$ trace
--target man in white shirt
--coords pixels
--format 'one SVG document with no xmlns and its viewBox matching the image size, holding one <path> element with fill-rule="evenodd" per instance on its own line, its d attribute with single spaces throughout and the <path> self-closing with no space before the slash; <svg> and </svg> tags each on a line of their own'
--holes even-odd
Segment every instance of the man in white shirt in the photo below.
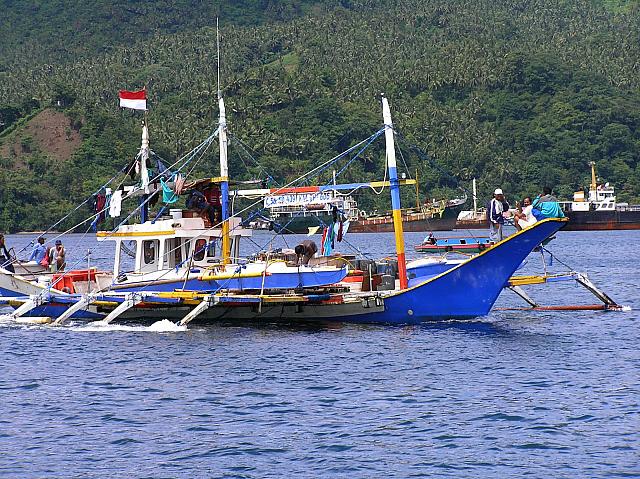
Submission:
<svg viewBox="0 0 640 479">
<path fill-rule="evenodd" d="M 487 215 L 490 225 L 490 231 L 489 235 L 491 240 L 495 242 L 502 241 L 504 237 L 503 232 L 503 226 L 505 221 L 505 217 L 508 217 L 509 205 L 506 201 L 502 189 L 498 188 L 494 192 L 494 197 L 487 206 Z"/>
</svg>

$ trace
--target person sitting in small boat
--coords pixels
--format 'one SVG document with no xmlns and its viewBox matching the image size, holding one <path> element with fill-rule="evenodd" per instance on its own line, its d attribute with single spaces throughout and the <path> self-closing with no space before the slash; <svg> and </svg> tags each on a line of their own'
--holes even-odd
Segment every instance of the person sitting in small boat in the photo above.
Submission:
<svg viewBox="0 0 640 479">
<path fill-rule="evenodd" d="M 490 230 L 489 234 L 491 241 L 497 242 L 504 240 L 503 231 L 503 226 L 506 218 L 509 217 L 509 204 L 506 200 L 504 195 L 502 189 L 498 188 L 494 190 L 494 197 L 487 205 L 487 216 L 489 220 Z"/>
<path fill-rule="evenodd" d="M 316 254 L 318 250 L 317 246 L 315 242 L 311 240 L 304 240 L 299 244 L 295 247 L 294 251 L 297 256 L 299 265 L 307 265 L 312 257 Z"/>
<path fill-rule="evenodd" d="M 514 216 L 514 223 L 517 230 L 521 230 L 530 226 L 536 223 L 537 221 L 536 217 L 533 214 L 533 208 L 532 201 L 530 197 L 525 197 L 522 202 L 522 206 L 519 211 L 516 212 Z"/>
<path fill-rule="evenodd" d="M 66 252 L 61 240 L 59 239 L 55 241 L 55 246 L 49 250 L 49 257 L 50 271 L 55 272 L 64 271 L 66 264 Z"/>
<path fill-rule="evenodd" d="M 46 241 L 44 237 L 39 237 L 28 260 L 29 261 L 34 261 L 40 265 L 47 253 L 47 249 L 44 245 Z"/>
<path fill-rule="evenodd" d="M 15 273 L 15 269 L 14 269 L 9 251 L 7 249 L 5 242 L 4 235 L 0 233 L 0 267 L 5 270 L 10 272 Z"/>
<path fill-rule="evenodd" d="M 430 232 L 430 233 L 424 242 L 433 245 L 435 245 L 437 241 L 432 232 Z"/>
<path fill-rule="evenodd" d="M 545 186 L 542 193 L 536 197 L 532 204 L 533 208 L 533 214 L 538 221 L 546 218 L 562 218 L 565 216 L 559 203 L 556 197 L 552 195 L 552 188 Z"/>
</svg>

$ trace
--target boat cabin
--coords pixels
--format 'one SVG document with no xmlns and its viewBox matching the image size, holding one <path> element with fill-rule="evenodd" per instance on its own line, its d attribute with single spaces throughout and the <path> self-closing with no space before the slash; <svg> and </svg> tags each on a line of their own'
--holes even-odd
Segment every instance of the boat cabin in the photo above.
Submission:
<svg viewBox="0 0 640 479">
<path fill-rule="evenodd" d="M 148 221 L 142 224 L 122 225 L 114 232 L 101 231 L 97 233 L 97 241 L 115 241 L 115 251 L 113 273 L 116 278 L 121 272 L 146 273 L 180 267 L 204 267 L 220 263 L 222 230 L 208 228 L 202 216 L 188 217 L 193 211 L 175 209 L 170 211 L 170 217 L 162 217 L 155 221 Z M 240 238 L 250 237 L 252 233 L 251 229 L 242 228 L 240 218 L 229 218 L 231 245 L 231 257 L 238 258 L 240 251 Z M 123 255 L 132 256 L 134 260 L 133 271 L 122 271 L 126 260 Z"/>
</svg>

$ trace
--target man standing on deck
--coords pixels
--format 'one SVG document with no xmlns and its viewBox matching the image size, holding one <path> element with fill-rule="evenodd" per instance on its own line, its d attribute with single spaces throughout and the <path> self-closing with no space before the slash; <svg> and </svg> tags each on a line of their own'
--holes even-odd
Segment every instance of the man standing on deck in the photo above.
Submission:
<svg viewBox="0 0 640 479">
<path fill-rule="evenodd" d="M 300 244 L 296 246 L 294 250 L 298 258 L 298 265 L 307 265 L 312 257 L 316 254 L 318 250 L 317 246 L 315 242 L 311 240 L 303 240 Z"/>
<path fill-rule="evenodd" d="M 491 240 L 495 242 L 502 241 L 504 237 L 503 232 L 503 226 L 505 221 L 505 217 L 508 216 L 509 205 L 506 201 L 502 189 L 498 188 L 494 192 L 494 197 L 487 206 L 487 215 L 490 226 L 490 231 L 489 235 Z"/>
<path fill-rule="evenodd" d="M 45 238 L 39 236 L 38 242 L 35 246 L 28 260 L 29 261 L 34 261 L 39 264 L 41 263 L 47 252 L 47 248 L 44 246 L 45 242 Z"/>
</svg>

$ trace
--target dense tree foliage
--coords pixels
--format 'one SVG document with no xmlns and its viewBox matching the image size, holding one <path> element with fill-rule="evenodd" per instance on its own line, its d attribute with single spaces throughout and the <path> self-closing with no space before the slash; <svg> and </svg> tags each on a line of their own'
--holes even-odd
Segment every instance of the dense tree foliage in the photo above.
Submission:
<svg viewBox="0 0 640 479">
<path fill-rule="evenodd" d="M 117 109 L 117 89 L 149 88 L 152 148 L 169 160 L 188 151 L 215 128 L 217 112 L 214 15 L 222 16 L 222 82 L 232 134 L 244 143 L 246 151 L 232 140 L 231 175 L 245 179 L 270 173 L 280 185 L 370 135 L 381 126 L 379 94 L 384 91 L 390 99 L 404 160 L 411 172 L 418 168 L 424 195 L 455 194 L 456 181 L 466 185 L 477 176 L 483 195 L 499 185 L 513 197 L 534 193 L 547 183 L 565 197 L 588 182 L 588 161 L 596 161 L 601 176 L 616 185 L 621 200 L 640 200 L 640 9 L 637 1 L 568 0 L 561 2 L 498 0 L 409 0 L 292 1 L 194 2 L 83 2 L 73 11 L 66 2 L 40 2 L 39 10 L 26 10 L 32 2 L 4 2 L 8 14 L 0 22 L 0 30 L 9 40 L 0 47 L 0 114 L 13 129 L 3 139 L 19 134 L 19 121 L 51 102 L 66 110 L 72 126 L 83 134 L 83 146 L 66 162 L 51 162 L 46 151 L 34 151 L 26 166 L 15 168 L 21 160 L 10 153 L 4 155 L 0 192 L 0 228 L 27 229 L 47 224 L 70 204 L 82 199 L 129 160 L 139 144 L 139 114 Z M 383 178 L 383 144 L 375 144 L 345 171 L 343 180 Z M 199 164 L 200 171 L 217 172 L 215 150 Z M 386 197 L 362 197 L 364 207 L 381 206 Z M 15 19 L 26 17 L 40 28 L 20 28 Z M 45 202 L 51 210 L 45 215 L 32 215 Z M 428 155 L 410 154 L 414 144 Z M 329 171 L 317 181 L 329 181 Z M 70 15 L 75 21 L 60 21 Z"/>
</svg>

